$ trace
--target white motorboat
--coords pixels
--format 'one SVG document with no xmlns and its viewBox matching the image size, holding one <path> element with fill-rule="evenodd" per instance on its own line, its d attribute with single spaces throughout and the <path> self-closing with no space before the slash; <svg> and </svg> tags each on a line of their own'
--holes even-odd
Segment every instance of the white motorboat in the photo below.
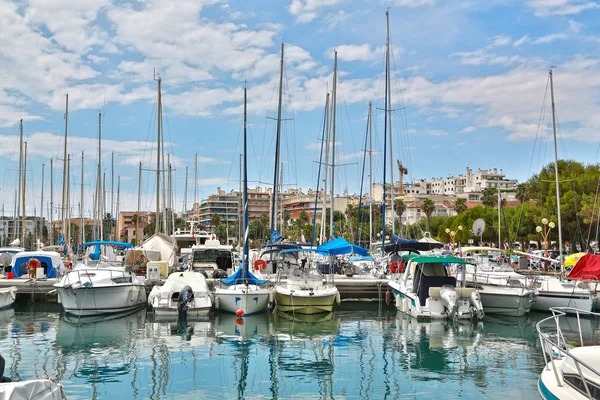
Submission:
<svg viewBox="0 0 600 400">
<path fill-rule="evenodd" d="M 8 308 L 12 307 L 15 301 L 17 292 L 17 287 L 15 286 L 10 286 L 12 287 L 4 288 L 0 288 L 0 310 L 8 309 Z"/>
<path fill-rule="evenodd" d="M 600 314 L 585 310 L 579 310 L 574 308 L 559 307 L 550 309 L 553 315 L 540 321 L 536 326 L 544 358 L 545 364 L 537 384 L 541 397 L 546 400 L 567 399 L 577 400 L 582 399 L 600 399 L 600 345 L 597 345 L 597 334 L 594 330 L 586 331 L 582 328 L 582 322 L 586 321 L 588 317 L 600 317 Z M 575 326 L 574 330 L 568 331 L 564 328 L 568 326 Z M 568 324 L 568 318 L 575 324 Z M 578 343 L 574 347 L 573 343 Z"/>
<path fill-rule="evenodd" d="M 60 278 L 58 282 L 53 285 L 58 291 L 59 299 L 64 309 L 68 313 L 79 316 L 89 316 L 124 312 L 143 307 L 146 305 L 147 298 L 145 284 L 132 272 L 126 271 L 124 266 L 104 259 L 101 253 L 101 247 L 107 245 L 112 246 L 117 245 L 132 246 L 125 243 L 100 241 L 87 243 L 86 246 L 93 246 L 97 249 L 90 255 L 92 259 L 88 259 L 75 265 L 72 270 Z"/>
<path fill-rule="evenodd" d="M 466 268 L 465 278 L 468 286 L 473 286 L 479 291 L 484 310 L 488 314 L 494 314 L 519 317 L 529 313 L 538 298 L 538 292 L 535 287 L 527 284 L 525 277 L 519 275 L 509 266 L 497 264 L 491 265 L 481 261 L 481 259 L 472 257 L 465 257 L 465 259 L 471 263 L 464 266 L 459 266 Z M 458 276 L 460 268 L 455 268 L 454 275 Z"/>
<path fill-rule="evenodd" d="M 7 400 L 20 400 L 24 399 L 49 400 L 66 400 L 66 397 L 63 385 L 48 379 L 34 379 L 30 380 L 15 382 L 0 383 L 0 399 Z"/>
<path fill-rule="evenodd" d="M 593 293 L 589 286 L 572 281 L 562 280 L 552 276 L 543 276 L 541 275 L 528 279 L 529 285 L 538 289 L 538 297 L 532 306 L 532 310 L 547 312 L 554 307 L 568 307 L 581 310 L 592 311 L 594 304 Z"/>
<path fill-rule="evenodd" d="M 281 251 L 277 267 L 283 269 L 284 260 L 288 254 L 299 253 L 304 255 L 300 259 L 300 265 L 290 269 L 284 283 L 280 274 L 275 289 L 275 299 L 279 311 L 303 314 L 313 314 L 331 312 L 335 303 L 340 304 L 341 300 L 339 292 L 334 283 L 333 264 L 333 257 L 330 253 L 328 265 L 324 267 L 321 262 L 317 268 L 316 257 L 316 249 L 291 249 Z"/>
<path fill-rule="evenodd" d="M 192 270 L 198 272 L 204 272 L 207 277 L 218 278 L 222 278 L 226 277 L 230 274 L 233 267 L 233 257 L 232 253 L 233 249 L 231 245 L 222 245 L 213 233 L 210 239 L 204 240 L 204 244 L 200 244 L 200 238 L 198 244 L 192 246 L 193 261 L 192 259 Z"/>
<path fill-rule="evenodd" d="M 467 261 L 451 256 L 426 256 L 410 254 L 402 256 L 401 261 L 392 263 L 390 268 L 394 274 L 388 284 L 394 297 L 396 307 L 399 311 L 419 319 L 483 319 L 484 311 L 479 293 L 475 288 L 458 287 L 456 277 L 449 275 L 447 266 L 451 264 L 467 264 Z"/>
<path fill-rule="evenodd" d="M 177 317 L 181 311 L 191 318 L 208 315 L 212 307 L 212 299 L 205 278 L 203 274 L 191 271 L 171 273 L 168 278 L 162 286 L 154 286 L 148 297 L 148 304 L 152 306 L 156 316 L 172 316 Z M 186 286 L 190 288 L 192 296 L 182 295 L 181 293 Z"/>
</svg>

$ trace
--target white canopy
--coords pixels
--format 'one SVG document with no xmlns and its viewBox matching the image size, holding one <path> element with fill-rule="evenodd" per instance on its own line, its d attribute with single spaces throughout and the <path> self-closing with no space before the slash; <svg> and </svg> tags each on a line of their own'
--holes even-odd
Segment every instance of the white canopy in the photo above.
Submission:
<svg viewBox="0 0 600 400">
<path fill-rule="evenodd" d="M 176 242 L 170 237 L 164 234 L 160 233 L 155 233 L 138 247 L 135 249 L 148 250 L 152 250 L 160 252 L 161 257 L 161 261 L 168 261 L 168 266 L 173 267 L 177 265 L 176 249 Z"/>
</svg>

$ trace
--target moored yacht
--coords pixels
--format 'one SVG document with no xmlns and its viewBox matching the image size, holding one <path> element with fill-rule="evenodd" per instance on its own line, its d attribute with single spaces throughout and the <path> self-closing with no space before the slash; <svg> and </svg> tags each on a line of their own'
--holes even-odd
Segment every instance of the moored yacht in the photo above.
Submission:
<svg viewBox="0 0 600 400">
<path fill-rule="evenodd" d="M 93 251 L 89 252 L 83 261 L 75 265 L 71 271 L 61 277 L 59 281 L 53 285 L 58 291 L 59 299 L 66 313 L 81 316 L 91 316 L 101 314 L 110 314 L 128 311 L 145 306 L 147 298 L 145 286 L 132 271 L 126 271 L 122 262 L 118 262 L 110 257 L 114 252 L 114 246 L 133 247 L 127 243 L 117 242 L 98 241 L 85 243 L 89 251 L 93 246 Z M 103 247 L 108 247 L 104 252 Z"/>
<path fill-rule="evenodd" d="M 456 277 L 449 275 L 447 265 L 453 264 L 466 265 L 467 261 L 451 256 L 427 256 L 410 254 L 402 256 L 402 260 L 393 262 L 390 266 L 392 278 L 388 283 L 395 300 L 396 309 L 417 319 L 468 319 L 472 318 L 483 319 L 484 311 L 478 291 L 474 288 L 458 287 Z"/>
<path fill-rule="evenodd" d="M 185 271 L 181 272 L 175 272 L 170 275 L 162 286 L 158 285 L 154 286 L 148 297 L 148 303 L 153 309 L 156 316 L 171 316 L 176 317 L 184 314 L 191 318 L 208 315 L 212 307 L 212 297 L 203 274 L 191 271 Z"/>
</svg>

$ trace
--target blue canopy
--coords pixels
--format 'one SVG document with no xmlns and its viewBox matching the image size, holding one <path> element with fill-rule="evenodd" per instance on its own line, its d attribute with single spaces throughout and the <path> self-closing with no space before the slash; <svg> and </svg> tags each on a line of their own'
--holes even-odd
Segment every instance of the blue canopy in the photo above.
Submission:
<svg viewBox="0 0 600 400">
<path fill-rule="evenodd" d="M 278 242 L 282 240 L 282 238 L 278 231 L 274 229 L 271 235 L 270 241 L 273 243 L 274 243 Z"/>
<path fill-rule="evenodd" d="M 394 234 L 392 234 L 390 239 L 390 243 L 385 246 L 385 250 L 388 252 L 397 251 L 426 251 L 434 249 L 443 247 L 443 244 L 439 243 L 420 242 L 416 240 L 410 239 L 406 239 Z"/>
<path fill-rule="evenodd" d="M 346 240 L 341 237 L 334 240 L 328 242 L 322 245 L 317 248 L 317 252 L 325 252 L 337 255 L 350 254 L 350 253 L 362 256 L 367 256 L 368 254 L 367 250 L 359 246 L 351 244 Z"/>
<path fill-rule="evenodd" d="M 228 278 L 221 280 L 222 283 L 229 286 L 242 283 L 246 283 L 256 285 L 261 285 L 266 283 L 266 280 L 261 280 L 257 278 L 248 270 L 248 277 L 243 279 L 242 272 L 243 267 L 241 264 L 238 269 L 233 275 Z"/>
<path fill-rule="evenodd" d="M 111 245 L 116 247 L 133 248 L 134 246 L 126 242 L 108 241 L 93 241 L 91 242 L 87 242 L 83 245 L 85 246 L 102 245 Z"/>
<path fill-rule="evenodd" d="M 30 255 L 26 255 L 20 256 L 15 258 L 13 267 L 12 268 L 12 272 L 14 273 L 14 277 L 17 278 L 23 275 L 27 274 L 27 264 L 30 259 L 34 258 L 40 261 L 40 267 L 44 269 L 44 272 L 47 278 L 56 278 L 58 274 L 57 267 L 53 263 L 53 259 L 49 256 L 41 255 L 34 253 Z"/>
</svg>

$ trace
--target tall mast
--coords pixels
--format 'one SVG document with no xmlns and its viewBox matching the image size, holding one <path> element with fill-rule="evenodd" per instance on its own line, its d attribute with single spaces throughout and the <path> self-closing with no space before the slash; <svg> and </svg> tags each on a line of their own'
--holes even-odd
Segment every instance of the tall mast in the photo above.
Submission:
<svg viewBox="0 0 600 400">
<path fill-rule="evenodd" d="M 325 139 L 326 130 L 326 126 L 327 116 L 329 104 L 329 93 L 327 93 L 326 96 L 325 111 L 323 121 L 323 131 L 322 135 L 319 162 L 316 191 L 315 200 L 315 204 L 313 216 L 313 224 L 312 229 L 311 240 L 314 246 L 316 240 L 315 235 L 317 211 L 319 195 L 319 188 L 322 165 L 323 152 Z M 321 225 L 323 226 L 325 219 L 325 213 L 323 213 L 321 219 Z M 320 230 L 323 231 L 323 229 Z"/>
<path fill-rule="evenodd" d="M 386 66 L 388 83 L 387 83 L 388 109 L 385 113 L 389 113 L 388 122 L 389 150 L 390 187 L 390 193 L 391 197 L 390 208 L 392 223 L 392 234 L 395 233 L 395 227 L 394 202 L 395 198 L 394 187 L 393 147 L 392 142 L 393 135 L 392 134 L 392 112 L 391 87 L 390 78 L 391 80 L 390 61 L 390 35 L 389 16 L 389 12 L 386 12 L 387 40 L 386 47 L 387 61 Z"/>
<path fill-rule="evenodd" d="M 557 208 L 558 226 L 559 248 L 559 255 L 561 276 L 561 280 L 564 279 L 563 250 L 562 234 L 561 213 L 560 190 L 559 184 L 558 163 L 557 141 L 556 128 L 555 103 L 553 81 L 553 74 L 552 69 L 549 70 L 551 91 L 552 111 L 553 132 L 554 146 L 554 153 L 555 181 L 556 190 Z"/>
<path fill-rule="evenodd" d="M 142 164 L 140 161 L 139 165 L 138 178 L 138 189 L 137 210 L 137 217 L 136 221 L 135 234 L 136 246 L 140 246 L 139 239 L 139 221 L 141 217 L 140 215 L 141 201 L 141 190 L 142 168 Z"/>
<path fill-rule="evenodd" d="M 67 229 L 66 220 L 65 216 L 66 212 L 67 183 L 67 158 L 68 118 L 68 94 L 66 94 L 65 119 L 65 131 L 64 140 L 63 163 L 63 175 L 62 192 L 61 209 L 62 231 L 63 237 L 65 237 Z"/>
<path fill-rule="evenodd" d="M 81 158 L 81 180 L 80 203 L 80 214 L 81 224 L 80 229 L 81 245 L 85 244 L 85 231 L 84 208 L 84 162 L 85 164 L 84 157 L 84 151 L 82 151 Z"/>
<path fill-rule="evenodd" d="M 242 278 L 246 278 L 248 275 L 249 252 L 248 231 L 248 196 L 247 183 L 248 179 L 247 170 L 247 91 L 245 86 L 244 88 L 244 146 L 243 150 L 244 160 L 244 180 L 243 191 L 244 213 L 244 237 L 243 258 Z"/>
<path fill-rule="evenodd" d="M 498 201 L 497 199 L 498 204 L 497 209 L 498 207 L 498 249 L 502 249 L 501 242 L 501 195 L 499 187 L 498 189 L 498 194 L 497 192 L 498 197 Z"/>
<path fill-rule="evenodd" d="M 364 183 L 364 176 L 366 165 L 366 157 L 368 150 L 367 148 L 369 136 L 369 132 L 370 118 L 371 116 L 369 111 L 367 119 L 367 124 L 365 136 L 365 140 L 363 152 L 363 158 L 361 178 L 360 188 L 359 203 L 358 207 L 357 222 L 356 235 L 355 242 L 360 242 L 360 230 L 362 210 L 363 189 Z"/>
<path fill-rule="evenodd" d="M 21 245 L 25 247 L 26 229 L 26 191 L 27 159 L 27 142 L 24 142 L 23 166 L 22 183 L 22 222 Z"/>
<path fill-rule="evenodd" d="M 383 173 L 383 182 L 382 215 L 381 249 L 382 255 L 385 251 L 385 226 L 386 192 L 386 168 L 387 146 L 388 111 L 388 95 L 387 97 L 389 82 L 389 11 L 386 11 L 387 34 L 386 47 L 386 64 L 385 97 L 384 126 L 384 130 Z"/>
<path fill-rule="evenodd" d="M 160 232 L 160 182 L 161 160 L 161 120 L 160 116 L 161 104 L 162 101 L 161 96 L 161 80 L 160 75 L 157 80 L 158 84 L 157 122 L 157 158 L 156 181 L 156 206 L 155 229 L 155 233 Z"/>
<path fill-rule="evenodd" d="M 43 229 L 44 225 L 43 221 L 44 207 L 44 181 L 45 165 L 46 164 L 42 163 L 41 187 L 41 197 L 40 218 L 40 225 L 39 236 L 40 242 L 43 242 Z M 3 216 L 4 218 L 4 213 Z"/>
<path fill-rule="evenodd" d="M 20 238 L 20 234 L 19 236 L 18 234 L 17 226 L 19 222 L 19 219 L 17 215 L 18 204 L 18 200 L 20 197 L 20 195 L 17 190 L 15 190 L 14 194 L 14 198 L 13 219 L 13 232 L 15 239 Z M 19 175 L 19 177 L 19 187 L 21 180 Z"/>
<path fill-rule="evenodd" d="M 194 175 L 194 205 L 193 207 L 195 211 L 195 204 L 197 204 L 197 193 L 198 173 L 198 153 L 195 154 Z"/>
<path fill-rule="evenodd" d="M 277 196 L 279 172 L 280 154 L 281 123 L 282 103 L 283 81 L 284 55 L 284 45 L 282 42 L 281 47 L 280 76 L 278 99 L 278 108 L 277 127 L 276 140 L 275 157 L 274 180 L 273 191 L 271 201 L 271 233 L 275 230 L 276 223 L 277 203 Z"/>
<path fill-rule="evenodd" d="M 103 186 L 102 169 L 101 146 L 101 120 L 103 114 L 99 113 L 98 118 L 98 158 L 97 185 L 98 185 L 96 194 L 97 200 L 99 228 L 99 240 L 104 240 L 103 237 Z"/>
<path fill-rule="evenodd" d="M 240 201 L 238 201 L 238 219 L 239 223 L 238 232 L 238 243 L 241 243 L 243 231 L 243 204 L 244 206 L 242 193 L 243 167 L 243 154 L 240 154 L 239 175 L 239 188 L 238 197 Z"/>
<path fill-rule="evenodd" d="M 331 163 L 331 173 L 330 196 L 330 204 L 331 208 L 330 215 L 330 239 L 334 239 L 334 187 L 335 169 L 336 125 L 336 97 L 337 75 L 337 51 L 334 51 L 334 70 L 333 75 L 332 98 L 332 130 L 331 153 L 332 160 Z"/>
<path fill-rule="evenodd" d="M 168 210 L 171 222 L 171 224 L 167 224 L 165 228 L 165 233 L 172 233 L 171 230 L 171 226 L 174 220 L 173 215 L 172 195 L 173 191 L 172 182 L 172 167 L 170 161 L 170 155 L 168 155 L 168 159 L 167 163 L 168 167 L 168 193 L 167 198 Z"/>
<path fill-rule="evenodd" d="M 69 245 L 71 238 L 71 225 L 70 194 L 70 153 L 67 157 L 67 182 L 66 201 L 67 199 L 66 206 L 67 229 L 66 238 L 69 239 L 64 241 Z"/>
<path fill-rule="evenodd" d="M 54 236 L 53 215 L 53 160 L 51 157 L 50 162 L 50 202 L 49 219 L 50 229 L 49 233 L 50 239 L 50 245 L 54 245 Z"/>
<path fill-rule="evenodd" d="M 118 222 L 119 207 L 120 201 L 120 176 L 118 176 L 117 181 L 117 197 L 115 207 L 116 205 L 115 212 L 115 214 Z M 115 235 L 116 236 L 115 240 L 120 240 L 120 233 Z M 115 228 L 115 233 L 117 230 L 117 228 Z"/>
<path fill-rule="evenodd" d="M 183 204 L 183 215 L 187 217 L 187 204 L 188 184 L 188 166 L 186 166 L 185 173 L 185 186 Z"/>
<path fill-rule="evenodd" d="M 111 203 L 111 210 L 110 212 L 113 219 L 116 218 L 115 216 L 114 199 L 114 152 L 115 151 L 111 152 L 111 189 L 110 193 L 111 193 L 110 199 Z M 116 227 L 112 227 L 110 235 L 111 235 L 112 240 L 116 240 L 116 232 L 115 234 Z"/>
<path fill-rule="evenodd" d="M 161 97 L 160 110 L 159 116 L 161 123 L 160 122 L 161 131 L 160 129 L 161 141 L 161 165 L 163 169 L 162 174 L 162 196 L 163 218 L 163 223 L 161 227 L 163 232 L 165 233 L 168 231 L 167 220 L 167 210 L 166 193 L 167 189 L 165 173 L 167 168 L 167 164 L 165 164 L 164 143 L 164 132 L 162 120 L 162 99 Z"/>
<path fill-rule="evenodd" d="M 372 241 L 373 230 L 372 205 L 373 198 L 372 193 L 373 188 L 372 175 L 372 104 L 373 103 L 369 102 L 369 245 L 371 245 Z"/>
<path fill-rule="evenodd" d="M 15 212 L 17 222 L 14 227 L 14 232 L 15 238 L 19 238 L 21 235 L 20 224 L 21 202 L 22 185 L 23 167 L 23 119 L 21 118 L 19 127 L 20 131 L 20 141 L 19 139 L 20 146 L 19 157 L 18 180 L 18 194 L 17 199 L 16 214 Z M 20 245 L 24 246 L 24 242 Z"/>
<path fill-rule="evenodd" d="M 329 102 L 329 98 L 330 94 L 328 92 L 326 111 L 326 116 L 325 123 L 326 127 L 325 142 L 325 163 L 323 183 L 323 195 L 322 216 L 321 221 L 322 219 L 320 238 L 320 242 L 322 245 L 325 241 L 327 217 L 326 215 L 327 193 L 327 184 L 329 165 L 329 147 L 330 139 L 331 117 L 330 119 L 331 112 L 331 108 Z"/>
</svg>

